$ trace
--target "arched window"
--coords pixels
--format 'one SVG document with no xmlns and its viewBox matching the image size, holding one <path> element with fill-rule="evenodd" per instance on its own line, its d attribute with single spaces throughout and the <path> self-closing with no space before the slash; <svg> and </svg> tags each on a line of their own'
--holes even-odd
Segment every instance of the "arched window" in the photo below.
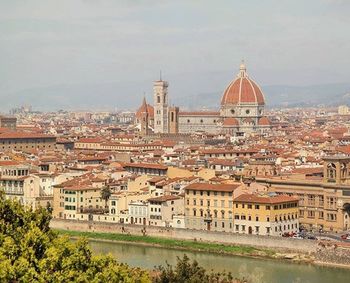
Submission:
<svg viewBox="0 0 350 283">
<path fill-rule="evenodd" d="M 160 103 L 160 95 L 158 95 L 157 98 L 157 103 Z"/>
<path fill-rule="evenodd" d="M 327 177 L 330 179 L 335 179 L 336 177 L 336 167 L 334 163 L 329 163 L 327 166 Z"/>
</svg>

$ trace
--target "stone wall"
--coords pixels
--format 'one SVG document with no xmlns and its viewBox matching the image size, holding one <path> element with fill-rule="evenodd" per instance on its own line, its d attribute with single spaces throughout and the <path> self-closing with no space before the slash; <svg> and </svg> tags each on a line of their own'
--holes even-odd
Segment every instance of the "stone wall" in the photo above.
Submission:
<svg viewBox="0 0 350 283">
<path fill-rule="evenodd" d="M 290 251 L 306 253 L 312 253 L 316 252 L 317 246 L 317 241 L 309 240 L 302 240 L 289 238 L 266 236 L 247 235 L 223 232 L 219 232 L 199 230 L 167 228 L 161 227 L 146 226 L 146 232 L 143 231 L 143 226 L 126 224 L 125 225 L 117 223 L 106 223 L 87 221 L 65 220 L 51 219 L 51 228 L 69 230 L 91 232 L 122 233 L 126 233 L 134 235 L 144 235 L 176 239 L 193 240 L 209 242 L 214 242 L 228 244 L 245 245 L 277 249 L 285 251 Z"/>
<path fill-rule="evenodd" d="M 332 264 L 332 263 L 345 265 L 350 266 L 350 244 L 346 243 L 332 242 L 319 242 L 317 248 L 315 259 L 320 262 L 324 263 L 328 263 Z"/>
</svg>

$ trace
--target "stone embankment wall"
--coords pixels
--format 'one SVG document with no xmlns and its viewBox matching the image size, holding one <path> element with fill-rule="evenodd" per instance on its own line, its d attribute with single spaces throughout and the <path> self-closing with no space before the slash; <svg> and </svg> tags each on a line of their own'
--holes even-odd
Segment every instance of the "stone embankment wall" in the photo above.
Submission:
<svg viewBox="0 0 350 283">
<path fill-rule="evenodd" d="M 267 236 L 247 235 L 231 233 L 209 231 L 171 228 L 148 226 L 144 230 L 143 226 L 137 225 L 126 225 L 114 223 L 107 223 L 86 221 L 68 220 L 63 220 L 51 219 L 51 228 L 88 232 L 121 233 L 136 235 L 145 235 L 157 237 L 162 237 L 183 240 L 194 240 L 206 242 L 211 242 L 227 244 L 245 245 L 266 248 L 277 249 L 290 252 L 315 253 L 317 248 L 317 241 L 311 240 L 303 240 L 288 238 Z"/>
<path fill-rule="evenodd" d="M 315 259 L 320 262 L 324 263 L 328 263 L 332 264 L 332 263 L 350 266 L 350 244 L 346 243 L 332 242 L 319 242 L 317 248 Z"/>
</svg>

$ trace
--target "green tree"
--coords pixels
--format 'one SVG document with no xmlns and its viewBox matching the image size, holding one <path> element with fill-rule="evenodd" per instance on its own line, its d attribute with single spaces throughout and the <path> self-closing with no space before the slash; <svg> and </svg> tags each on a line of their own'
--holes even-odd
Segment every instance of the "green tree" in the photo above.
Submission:
<svg viewBox="0 0 350 283">
<path fill-rule="evenodd" d="M 197 261 L 191 261 L 185 254 L 182 259 L 177 257 L 177 263 L 175 267 L 168 264 L 164 267 L 160 266 L 155 269 L 153 280 L 154 283 L 243 283 L 247 281 L 241 281 L 232 277 L 231 273 L 220 272 L 218 273 L 211 272 L 207 272 L 204 268 L 198 265 Z"/>
<path fill-rule="evenodd" d="M 87 240 L 83 239 L 73 242 L 67 237 L 62 237 L 50 229 L 49 224 L 51 217 L 50 213 L 44 208 L 40 208 L 34 211 L 21 205 L 16 201 L 6 200 L 0 192 L 0 282 L 90 282 L 94 283 L 103 282 L 125 282 L 130 283 L 134 282 L 145 283 L 151 282 L 148 272 L 137 268 L 131 268 L 124 264 L 119 263 L 110 256 L 94 256 L 88 246 Z"/>
<path fill-rule="evenodd" d="M 104 186 L 101 190 L 101 197 L 105 202 L 105 208 L 107 208 L 107 203 L 112 193 L 110 187 L 106 186 Z"/>
</svg>

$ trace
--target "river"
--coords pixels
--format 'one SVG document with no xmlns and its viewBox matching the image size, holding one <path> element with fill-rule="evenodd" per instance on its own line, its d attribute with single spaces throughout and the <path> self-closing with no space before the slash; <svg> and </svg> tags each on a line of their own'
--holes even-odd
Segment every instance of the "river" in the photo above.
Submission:
<svg viewBox="0 0 350 283">
<path fill-rule="evenodd" d="M 154 266 L 165 265 L 166 261 L 170 264 L 175 265 L 177 257 L 182 257 L 185 252 L 189 258 L 197 260 L 199 264 L 208 269 L 212 269 L 215 271 L 230 271 L 235 277 L 248 279 L 251 283 L 330 283 L 341 283 L 350 282 L 350 269 L 345 269 L 316 266 L 309 264 L 297 264 L 283 261 L 250 258 L 246 257 L 231 256 L 207 253 L 183 251 L 157 247 L 152 247 L 132 244 L 101 242 L 96 240 L 89 240 L 93 252 L 97 254 L 111 254 L 120 261 L 128 264 L 131 266 L 136 266 L 148 269 L 154 268 Z"/>
</svg>

